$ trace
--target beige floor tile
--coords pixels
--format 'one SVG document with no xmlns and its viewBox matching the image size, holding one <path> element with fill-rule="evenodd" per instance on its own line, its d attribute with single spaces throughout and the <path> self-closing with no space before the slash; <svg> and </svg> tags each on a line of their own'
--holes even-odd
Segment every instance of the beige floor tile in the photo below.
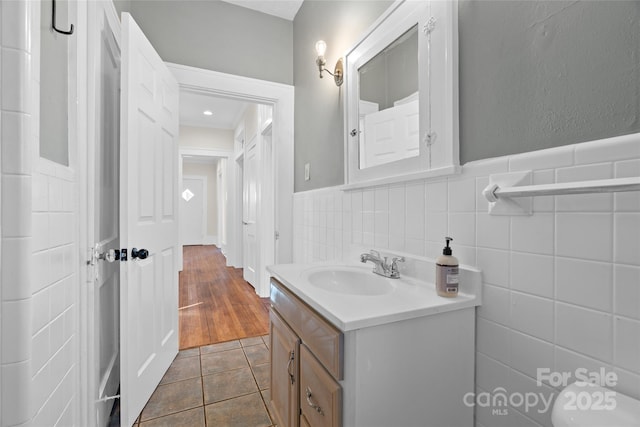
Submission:
<svg viewBox="0 0 640 427">
<path fill-rule="evenodd" d="M 251 366 L 256 381 L 260 390 L 268 389 L 270 386 L 270 363 L 259 365 Z"/>
<path fill-rule="evenodd" d="M 205 427 L 205 422 L 204 407 L 199 407 L 193 409 L 154 419 L 141 423 L 139 427 Z"/>
<path fill-rule="evenodd" d="M 257 337 L 245 338 L 240 340 L 242 346 L 244 347 L 248 347 L 262 344 L 264 343 L 261 337 L 259 336 Z"/>
<path fill-rule="evenodd" d="M 254 366 L 270 362 L 269 361 L 269 352 L 267 347 L 263 344 L 243 348 L 250 365 Z"/>
<path fill-rule="evenodd" d="M 233 349 L 237 349 L 241 347 L 240 342 L 241 341 L 236 340 L 204 346 L 200 347 L 200 353 L 205 354 L 229 350 Z"/>
<path fill-rule="evenodd" d="M 196 348 L 193 348 L 179 351 L 178 356 L 177 354 L 176 359 L 180 359 L 186 357 L 200 356 L 200 350 L 197 346 Z"/>
<path fill-rule="evenodd" d="M 201 377 L 200 357 L 196 356 L 194 357 L 190 357 L 176 358 L 171 365 L 161 381 L 160 384 L 164 384 L 183 380 L 193 378 Z"/>
<path fill-rule="evenodd" d="M 266 427 L 271 425 L 271 421 L 259 392 L 248 395 L 205 406 L 206 421 L 208 426 L 225 427 Z"/>
<path fill-rule="evenodd" d="M 234 370 L 216 373 L 212 375 L 203 376 L 204 400 L 205 404 L 209 404 L 249 394 L 256 393 L 258 389 L 250 368 L 243 368 Z"/>
<path fill-rule="evenodd" d="M 140 427 L 172 427 L 176 426 L 195 427 L 213 426 L 220 427 L 249 427 L 272 426 L 269 404 L 270 371 L 268 345 L 270 336 L 266 335 L 180 351 L 147 404 L 139 418 Z"/>
<path fill-rule="evenodd" d="M 273 411 L 271 406 L 270 397 L 270 391 L 271 390 L 267 389 L 261 391 L 261 394 L 266 407 L 267 407 L 268 413 L 272 421 L 272 423 L 275 423 L 275 419 L 273 415 Z"/>
<path fill-rule="evenodd" d="M 202 375 L 208 375 L 213 373 L 248 367 L 247 360 L 242 350 L 243 349 L 236 349 L 216 353 L 204 354 L 201 357 Z"/>
<path fill-rule="evenodd" d="M 155 418 L 194 408 L 203 405 L 202 379 L 200 377 L 158 386 L 149 400 L 141 415 L 141 421 L 146 421 Z"/>
</svg>

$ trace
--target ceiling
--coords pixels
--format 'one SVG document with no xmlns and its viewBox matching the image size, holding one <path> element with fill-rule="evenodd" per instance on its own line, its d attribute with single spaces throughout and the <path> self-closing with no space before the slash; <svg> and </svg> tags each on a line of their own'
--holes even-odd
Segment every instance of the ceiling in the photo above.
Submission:
<svg viewBox="0 0 640 427">
<path fill-rule="evenodd" d="M 302 4 L 304 0 L 221 0 L 238 6 L 239 6 L 251 9 L 264 13 L 283 18 L 292 21 Z"/>
<path fill-rule="evenodd" d="M 234 129 L 243 115 L 245 110 L 249 103 L 241 101 L 204 94 L 194 92 L 185 90 L 180 90 L 180 125 L 222 129 Z M 205 110 L 210 110 L 213 114 L 209 116 L 203 114 Z"/>
</svg>

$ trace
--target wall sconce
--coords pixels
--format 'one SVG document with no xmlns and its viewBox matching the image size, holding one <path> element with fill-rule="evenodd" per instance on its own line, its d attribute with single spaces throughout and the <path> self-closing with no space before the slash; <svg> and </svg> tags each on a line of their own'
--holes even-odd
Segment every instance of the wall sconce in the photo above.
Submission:
<svg viewBox="0 0 640 427">
<path fill-rule="evenodd" d="M 343 82 L 343 62 L 341 57 L 337 62 L 333 73 L 325 68 L 326 62 L 324 56 L 326 49 L 326 43 L 322 40 L 316 41 L 315 47 L 318 57 L 317 55 L 316 63 L 318 67 L 319 71 L 319 77 L 323 79 L 323 71 L 325 71 L 334 77 L 335 84 L 338 86 L 341 86 Z"/>
</svg>

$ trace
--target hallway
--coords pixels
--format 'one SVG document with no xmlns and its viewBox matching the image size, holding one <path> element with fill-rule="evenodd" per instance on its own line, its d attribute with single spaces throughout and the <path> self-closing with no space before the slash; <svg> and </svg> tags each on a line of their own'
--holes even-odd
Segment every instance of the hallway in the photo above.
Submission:
<svg viewBox="0 0 640 427">
<path fill-rule="evenodd" d="M 267 334 L 269 322 L 268 312 L 269 302 L 268 298 L 261 299 L 255 294 L 255 290 L 242 278 L 242 270 L 226 266 L 226 260 L 218 246 L 206 245 L 208 246 L 184 246 L 184 265 L 179 277 L 179 346 L 181 350 L 250 337 L 254 337 Z"/>
</svg>

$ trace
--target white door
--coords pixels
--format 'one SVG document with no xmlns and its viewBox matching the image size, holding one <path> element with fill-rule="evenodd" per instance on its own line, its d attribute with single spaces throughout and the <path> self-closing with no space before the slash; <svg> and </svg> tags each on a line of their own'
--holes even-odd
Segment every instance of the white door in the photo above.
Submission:
<svg viewBox="0 0 640 427">
<path fill-rule="evenodd" d="M 94 2 L 91 16 L 95 18 L 95 30 L 91 36 L 99 39 L 91 76 L 95 88 L 91 95 L 91 103 L 95 119 L 90 126 L 91 135 L 95 137 L 95 144 L 88 153 L 90 161 L 87 197 L 90 215 L 88 215 L 89 241 L 99 255 L 120 248 L 119 233 L 119 167 L 120 109 L 120 63 L 119 30 L 116 13 L 103 3 Z M 120 380 L 119 355 L 120 263 L 111 259 L 94 259 L 88 290 L 87 346 L 89 373 L 89 419 L 96 419 L 98 427 L 107 425 Z"/>
<path fill-rule="evenodd" d="M 257 222 L 257 210 L 259 193 L 258 178 L 259 169 L 258 148 L 256 142 L 256 136 L 249 143 L 245 150 L 243 168 L 243 273 L 243 278 L 255 288 L 258 277 L 256 276 L 258 257 Z"/>
<path fill-rule="evenodd" d="M 227 206 L 228 200 L 227 179 L 226 175 L 227 171 L 227 158 L 221 158 L 217 164 L 217 195 L 218 217 L 218 245 L 224 254 L 226 253 L 227 241 Z"/>
<path fill-rule="evenodd" d="M 180 201 L 181 206 L 180 225 L 180 231 L 183 245 L 202 245 L 205 239 L 206 219 L 206 177 L 189 177 L 183 176 L 183 183 Z"/>
<path fill-rule="evenodd" d="M 364 136 L 366 134 L 364 163 L 363 167 L 370 167 L 420 155 L 419 154 L 419 118 L 418 101 L 416 100 L 368 114 L 364 118 Z M 365 140 L 362 134 L 360 139 Z"/>
<path fill-rule="evenodd" d="M 121 263 L 121 425 L 132 425 L 178 352 L 178 107 L 178 84 L 130 15 L 122 13 L 122 102 L 121 106 L 120 229 L 121 247 L 129 249 L 129 261 Z M 148 250 L 148 258 L 141 255 L 134 259 L 133 247 Z"/>
</svg>

